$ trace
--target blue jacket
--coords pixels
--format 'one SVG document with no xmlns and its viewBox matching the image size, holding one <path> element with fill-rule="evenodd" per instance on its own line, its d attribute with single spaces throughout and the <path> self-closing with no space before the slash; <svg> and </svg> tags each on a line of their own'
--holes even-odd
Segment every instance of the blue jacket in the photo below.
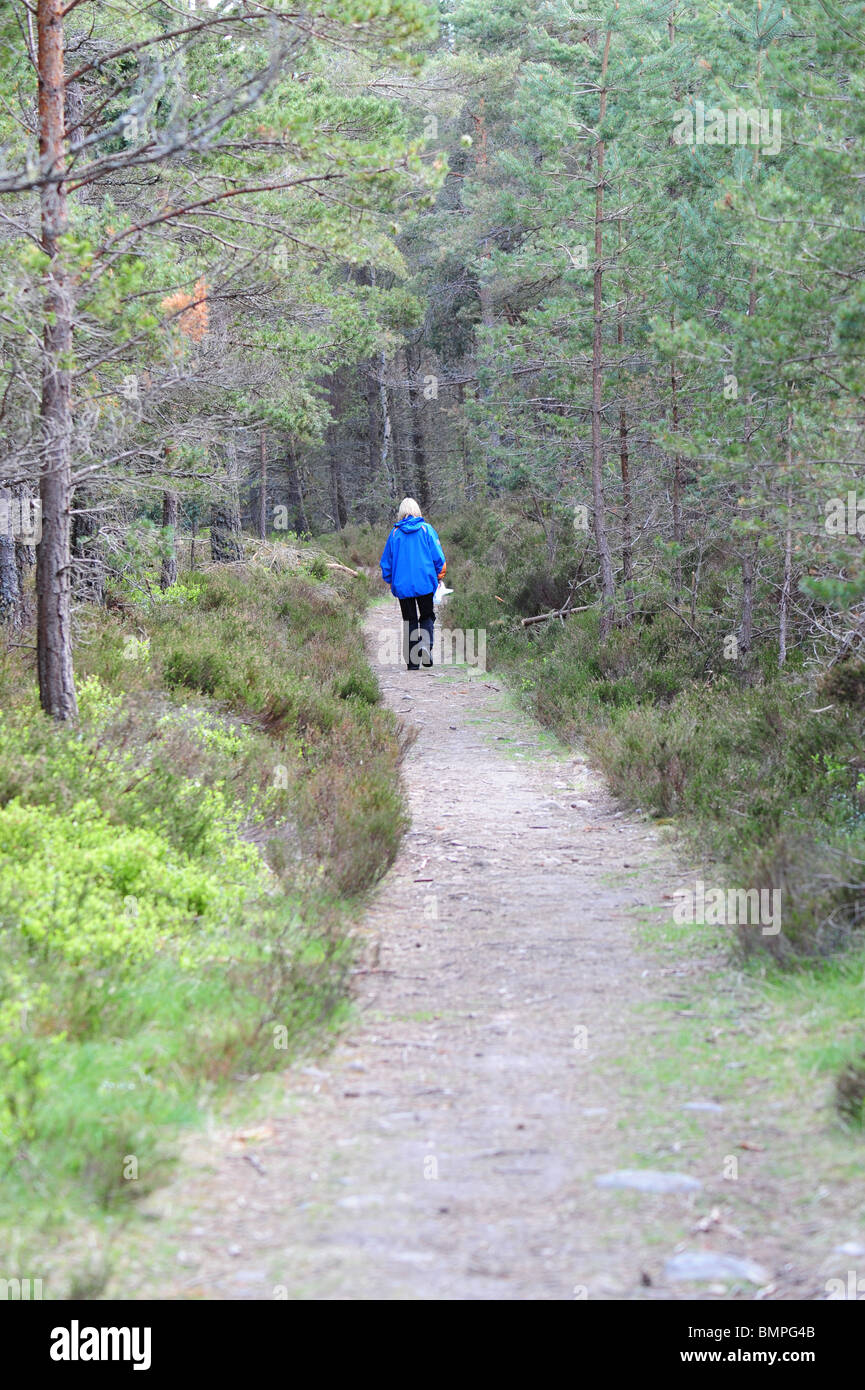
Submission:
<svg viewBox="0 0 865 1390">
<path fill-rule="evenodd" d="M 438 583 L 438 577 L 445 566 L 445 557 L 437 534 L 432 526 L 422 518 L 409 516 L 398 522 L 389 534 L 380 562 L 382 577 L 397 598 L 416 597 L 434 592 Z"/>
</svg>

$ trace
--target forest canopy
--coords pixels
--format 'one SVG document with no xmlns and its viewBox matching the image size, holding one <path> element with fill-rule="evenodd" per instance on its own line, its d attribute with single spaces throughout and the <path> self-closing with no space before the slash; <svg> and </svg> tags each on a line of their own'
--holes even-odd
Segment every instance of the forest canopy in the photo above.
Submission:
<svg viewBox="0 0 865 1390">
<path fill-rule="evenodd" d="M 12 3 L 2 17 L 0 396 L 3 426 L 0 605 L 7 624 L 25 622 L 29 572 L 35 562 L 42 705 L 60 719 L 75 713 L 69 604 L 99 599 L 145 538 L 165 550 L 164 582 L 172 582 L 178 531 L 208 527 L 214 558 L 239 557 L 243 530 L 306 534 L 384 520 L 405 492 L 447 513 L 483 499 L 520 498 L 543 527 L 551 556 L 570 551 L 604 628 L 632 619 L 641 591 L 659 583 L 692 617 L 719 558 L 739 571 L 722 600 L 731 651 L 746 661 L 755 639 L 755 605 L 768 600 L 781 664 L 791 643 L 807 640 L 827 663 L 861 639 L 865 497 L 858 496 L 865 319 L 862 250 L 862 4 L 744 0 L 725 7 L 633 0 L 591 10 L 565 3 L 341 3 L 299 12 L 284 3 Z"/>
</svg>

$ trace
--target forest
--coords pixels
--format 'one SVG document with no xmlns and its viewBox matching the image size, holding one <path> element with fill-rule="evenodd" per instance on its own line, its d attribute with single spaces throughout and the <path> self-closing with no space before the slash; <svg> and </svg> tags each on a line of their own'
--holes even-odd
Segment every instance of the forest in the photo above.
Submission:
<svg viewBox="0 0 865 1390">
<path fill-rule="evenodd" d="M 551 0 L 3 0 L 0 15 L 0 1205 L 5 1284 L 41 1279 L 48 1298 L 255 1298 L 596 1298 L 832 1299 L 865 1256 L 861 1145 L 865 1114 L 865 448 L 865 5 L 859 0 L 608 0 L 595 6 Z M 595 992 L 634 1022 L 599 1044 L 582 1099 L 557 1081 L 571 1128 L 543 1132 L 561 1156 L 614 1088 L 643 1138 L 584 1141 L 611 1176 L 705 1163 L 692 1210 L 642 1207 L 634 1251 L 614 1196 L 585 1199 L 608 1262 L 584 1273 L 527 1197 L 524 1247 L 555 1245 L 554 1274 L 508 1246 L 510 1192 L 497 1179 L 460 1229 L 451 1266 L 439 1249 L 395 1273 L 384 1254 L 337 1277 L 318 1265 L 300 1194 L 289 1226 L 275 1195 L 268 1216 L 300 1261 L 239 1289 L 215 1258 L 178 1284 L 175 1245 L 189 1252 L 186 1147 L 221 1125 L 254 1181 L 273 1134 L 292 1133 L 280 1078 L 368 1067 L 368 1016 L 428 1049 L 483 1003 L 527 1056 L 547 1026 L 500 1010 L 538 950 L 537 994 L 552 989 L 568 1037 L 584 1024 L 579 981 L 612 943 Z M 450 593 L 437 618 L 485 660 L 411 677 L 383 656 L 382 624 L 399 625 L 378 561 L 406 497 L 441 538 Z M 333 1241 L 351 1220 L 420 1249 L 422 1228 L 384 1198 L 354 1210 L 333 1186 Z M 304 1163 L 317 1174 L 350 1121 L 333 1099 L 282 1176 L 288 1191 Z M 487 1117 L 453 1144 L 500 1145 L 489 1078 L 465 1099 Z M 406 990 L 418 934 L 435 965 L 421 1007 Z M 579 1050 L 576 1040 L 513 1101 L 515 1116 Z M 507 935 L 509 970 L 495 969 L 474 929 Z M 675 1093 L 682 1131 L 668 1148 L 657 1107 Z M 747 1195 L 723 1165 L 764 1163 Z M 467 970 L 460 995 L 442 964 L 451 950 Z M 234 1201 L 236 1179 L 220 1175 L 213 1209 Z M 392 1113 L 416 1107 L 387 1073 Z M 225 1224 L 203 1248 L 244 1248 Z M 679 1252 L 646 1275 L 654 1243 Z M 491 1251 L 471 1244 L 497 1219 Z M 452 897 L 450 936 L 435 925 Z"/>
</svg>

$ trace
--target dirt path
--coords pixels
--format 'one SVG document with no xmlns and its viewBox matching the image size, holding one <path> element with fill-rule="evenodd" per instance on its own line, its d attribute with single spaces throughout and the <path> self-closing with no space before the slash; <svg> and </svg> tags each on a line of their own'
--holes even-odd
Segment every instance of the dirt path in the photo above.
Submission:
<svg viewBox="0 0 865 1390">
<path fill-rule="evenodd" d="M 454 668 L 416 673 L 379 667 L 385 700 L 421 731 L 405 765 L 413 825 L 360 930 L 368 942 L 368 972 L 357 975 L 358 1020 L 324 1061 L 287 1072 L 285 1101 L 267 1121 L 239 1138 L 216 1133 L 197 1145 L 196 1168 L 155 1200 L 166 1225 L 180 1232 L 159 1297 L 493 1299 L 694 1297 L 695 1285 L 672 1282 L 664 1268 L 675 1249 L 732 1251 L 766 1264 L 778 1290 L 791 1239 L 775 1229 L 746 1249 L 712 1217 L 715 1239 L 694 1234 L 723 1195 L 722 1160 L 731 1142 L 710 1099 L 682 1091 L 670 1107 L 680 1112 L 683 1097 L 703 1108 L 687 1152 L 648 1150 L 629 1122 L 628 1088 L 618 1089 L 616 1060 L 657 1046 L 643 1006 L 689 968 L 635 948 L 633 911 L 656 909 L 676 879 L 658 831 L 622 815 L 584 760 L 562 749 L 512 706 L 497 680 Z M 702 1189 L 660 1193 L 598 1187 L 596 1179 L 614 1170 L 648 1167 L 701 1181 Z M 380 627 L 394 622 L 393 605 L 375 605 L 366 623 L 374 662 Z M 710 1296 L 755 1296 L 755 1279 L 698 1286 Z M 780 1190 L 768 1204 L 784 1208 Z"/>
</svg>

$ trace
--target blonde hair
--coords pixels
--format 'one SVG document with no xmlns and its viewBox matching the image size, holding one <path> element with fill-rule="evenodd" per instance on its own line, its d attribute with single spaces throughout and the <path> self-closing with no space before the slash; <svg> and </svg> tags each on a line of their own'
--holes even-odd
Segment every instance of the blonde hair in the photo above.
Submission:
<svg viewBox="0 0 865 1390">
<path fill-rule="evenodd" d="M 401 503 L 398 510 L 397 519 L 399 522 L 409 516 L 420 517 L 422 514 L 419 504 L 414 498 L 406 497 Z"/>
</svg>

